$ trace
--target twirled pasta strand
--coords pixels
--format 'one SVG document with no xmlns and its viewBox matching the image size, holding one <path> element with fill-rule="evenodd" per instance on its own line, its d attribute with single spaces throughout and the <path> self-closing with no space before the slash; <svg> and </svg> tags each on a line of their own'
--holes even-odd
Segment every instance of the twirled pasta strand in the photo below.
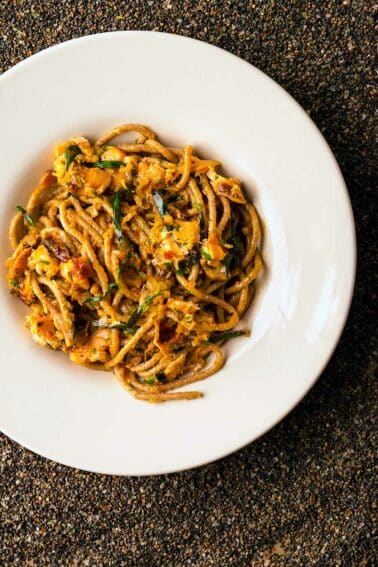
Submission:
<svg viewBox="0 0 378 567">
<path fill-rule="evenodd" d="M 134 398 L 151 402 L 194 399 L 203 395 L 197 391 L 172 391 L 204 379 L 218 371 L 224 365 L 224 355 L 220 346 L 226 340 L 242 333 L 233 330 L 253 299 L 255 281 L 262 269 L 260 221 L 255 208 L 245 197 L 237 179 L 223 177 L 217 170 L 220 162 L 198 158 L 190 145 L 182 149 L 164 146 L 150 128 L 139 124 L 123 124 L 108 131 L 93 144 L 82 137 L 72 138 L 57 146 L 53 168 L 45 174 L 31 195 L 25 209 L 21 207 L 11 222 L 9 232 L 13 253 L 8 262 L 8 281 L 10 290 L 31 306 L 32 312 L 27 318 L 27 325 L 38 343 L 65 351 L 74 362 L 93 368 L 112 371 Z M 112 145 L 113 138 L 129 132 L 137 132 L 137 141 Z"/>
</svg>

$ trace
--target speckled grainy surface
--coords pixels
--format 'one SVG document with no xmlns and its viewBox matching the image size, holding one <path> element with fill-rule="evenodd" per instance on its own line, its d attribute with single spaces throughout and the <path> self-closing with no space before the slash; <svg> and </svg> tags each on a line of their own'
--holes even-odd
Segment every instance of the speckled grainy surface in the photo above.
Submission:
<svg viewBox="0 0 378 567">
<path fill-rule="evenodd" d="M 344 334 L 334 356 L 315 387 L 291 415 L 261 439 L 233 456 L 197 470 L 155 478 L 116 478 L 85 473 L 46 461 L 2 436 L 1 441 L 1 565 L 178 566 L 336 566 L 375 565 L 373 455 L 378 445 L 374 434 L 376 393 L 374 373 L 376 366 L 373 312 L 374 303 L 373 288 L 376 267 L 373 240 L 377 219 L 373 197 L 373 173 L 376 157 L 373 153 L 373 111 L 377 85 L 373 82 L 374 60 L 374 7 L 371 1 L 210 1 L 136 1 L 130 2 L 92 1 L 39 2 L 2 0 L 0 14 L 0 70 L 4 71 L 15 63 L 45 47 L 83 34 L 120 29 L 162 30 L 191 36 L 221 46 L 255 64 L 287 89 L 299 101 L 321 129 L 337 157 L 349 188 L 356 219 L 359 244 L 359 271 L 351 314 Z"/>
</svg>

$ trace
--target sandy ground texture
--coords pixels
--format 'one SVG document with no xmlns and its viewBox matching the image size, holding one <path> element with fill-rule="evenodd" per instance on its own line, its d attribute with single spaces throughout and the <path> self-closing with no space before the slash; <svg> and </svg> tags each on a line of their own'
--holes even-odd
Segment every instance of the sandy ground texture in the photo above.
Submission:
<svg viewBox="0 0 378 567">
<path fill-rule="evenodd" d="M 256 65 L 289 91 L 314 119 L 334 151 L 347 182 L 355 213 L 359 246 L 359 269 L 351 314 L 341 342 L 319 381 L 302 403 L 285 420 L 258 441 L 224 460 L 193 471 L 152 478 L 116 478 L 81 472 L 48 461 L 33 454 L 3 436 L 1 446 L 0 565 L 5 566 L 75 565 L 149 567 L 178 566 L 365 566 L 375 564 L 373 457 L 377 445 L 374 433 L 376 397 L 376 353 L 374 349 L 373 288 L 376 265 L 374 238 L 377 214 L 373 198 L 373 176 L 376 157 L 373 146 L 373 108 L 378 86 L 374 81 L 374 6 L 372 1 L 293 1 L 114 1 L 30 1 L 2 0 L 0 14 L 0 72 L 47 46 L 72 38 L 103 31 L 129 29 L 159 30 L 191 36 L 222 47 Z"/>
</svg>

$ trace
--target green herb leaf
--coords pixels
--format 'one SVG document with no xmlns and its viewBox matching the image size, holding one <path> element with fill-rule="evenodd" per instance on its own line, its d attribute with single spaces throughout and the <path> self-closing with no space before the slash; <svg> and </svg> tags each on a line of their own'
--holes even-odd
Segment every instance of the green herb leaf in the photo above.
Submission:
<svg viewBox="0 0 378 567">
<path fill-rule="evenodd" d="M 101 160 L 96 162 L 90 163 L 92 162 L 87 162 L 82 165 L 84 165 L 89 168 L 92 168 L 97 167 L 103 169 L 117 169 L 121 167 L 123 165 L 125 165 L 124 162 L 116 160 Z"/>
<path fill-rule="evenodd" d="M 121 201 L 122 189 L 115 192 L 113 200 L 113 220 L 115 227 L 115 232 L 121 246 L 122 246 L 124 240 L 122 231 L 121 222 L 121 212 L 120 205 Z"/>
<path fill-rule="evenodd" d="M 120 279 L 120 276 L 122 272 L 126 267 L 128 263 L 128 260 L 127 260 L 123 262 L 119 265 L 119 266 L 116 272 L 116 279 L 118 283 Z"/>
<path fill-rule="evenodd" d="M 177 276 L 178 275 L 189 275 L 191 269 L 194 265 L 198 263 L 199 257 L 199 253 L 195 250 L 191 250 L 186 260 L 181 260 L 179 263 L 179 267 L 176 271 Z"/>
<path fill-rule="evenodd" d="M 167 381 L 167 379 L 164 373 L 155 373 L 155 374 L 150 377 L 150 378 L 143 380 L 143 383 L 146 384 L 151 385 L 155 383 L 157 381 L 160 383 L 166 383 Z"/>
<path fill-rule="evenodd" d="M 133 327 L 138 318 L 148 310 L 152 303 L 154 299 L 160 295 L 161 291 L 158 292 L 148 297 L 147 297 L 145 301 L 145 302 L 140 305 L 138 305 L 131 315 L 130 318 L 126 324 L 127 327 Z"/>
<path fill-rule="evenodd" d="M 74 198 L 78 200 L 80 200 L 79 197 L 71 192 L 68 192 L 67 196 L 70 197 Z"/>
<path fill-rule="evenodd" d="M 197 250 L 191 250 L 189 253 L 187 261 L 188 267 L 188 268 L 192 268 L 191 267 L 199 262 L 200 256 Z"/>
<path fill-rule="evenodd" d="M 110 282 L 108 289 L 104 295 L 102 296 L 95 296 L 85 299 L 83 303 L 91 302 L 92 303 L 98 303 L 98 302 L 103 300 L 107 298 L 113 288 L 118 288 L 118 284 L 114 282 L 112 282 L 111 284 Z"/>
<path fill-rule="evenodd" d="M 17 289 L 18 289 L 20 285 L 18 280 L 14 279 L 11 279 L 10 282 L 13 287 Z"/>
<path fill-rule="evenodd" d="M 200 251 L 202 256 L 208 261 L 212 261 L 212 257 L 205 249 L 201 249 L 201 251 Z"/>
<path fill-rule="evenodd" d="M 167 212 L 166 204 L 165 203 L 161 195 L 158 191 L 153 191 L 153 196 L 156 206 L 161 217 L 165 217 L 164 216 Z"/>
<path fill-rule="evenodd" d="M 227 332 L 213 333 L 211 334 L 208 341 L 204 341 L 207 343 L 212 344 L 226 340 L 238 337 L 243 336 L 245 335 L 245 331 L 225 331 Z"/>
<path fill-rule="evenodd" d="M 76 145 L 71 145 L 70 147 L 69 145 L 65 151 L 65 170 L 67 171 L 70 165 L 74 160 L 81 152 L 80 148 Z"/>
<path fill-rule="evenodd" d="M 112 289 L 117 288 L 118 288 L 118 284 L 115 282 L 111 282 L 113 283 L 110 283 L 107 291 L 104 297 L 108 296 Z"/>
<path fill-rule="evenodd" d="M 133 327 L 129 327 L 128 324 L 116 323 L 112 324 L 111 324 L 109 328 L 114 329 L 118 329 L 122 331 L 123 333 L 128 334 L 135 334 L 137 330 L 137 328 Z"/>
<path fill-rule="evenodd" d="M 164 373 L 156 373 L 155 375 L 157 380 L 161 383 L 166 383 L 167 381 L 167 379 Z"/>
<path fill-rule="evenodd" d="M 200 203 L 196 203 L 192 206 L 199 212 L 200 228 L 200 233 L 201 239 L 205 238 L 205 220 L 203 212 L 202 206 Z"/>
<path fill-rule="evenodd" d="M 18 211 L 22 213 L 26 221 L 32 226 L 36 226 L 33 220 L 23 207 L 19 205 L 17 205 L 16 208 Z"/>
<path fill-rule="evenodd" d="M 234 268 L 240 266 L 243 252 L 243 245 L 242 240 L 239 233 L 238 234 L 237 225 L 233 220 L 233 215 L 231 218 L 231 233 L 229 242 L 233 247 L 228 253 L 224 259 L 223 264 L 225 265 L 228 276 Z"/>
<path fill-rule="evenodd" d="M 152 303 L 155 298 L 161 294 L 161 291 L 160 291 L 146 298 L 145 302 L 135 308 L 131 315 L 129 319 L 126 323 L 115 323 L 109 326 L 111 328 L 115 328 L 120 330 L 126 334 L 135 334 L 136 331 L 135 324 L 140 315 L 144 314 L 148 309 Z"/>
<path fill-rule="evenodd" d="M 85 299 L 83 303 L 89 303 L 87 302 L 94 303 L 98 303 L 98 302 L 103 300 L 104 298 L 104 296 L 92 296 L 94 297 L 90 297 L 86 299 Z"/>
<path fill-rule="evenodd" d="M 153 375 L 153 376 L 147 379 L 142 380 L 142 383 L 147 385 L 151 385 L 155 383 L 156 379 L 156 375 Z"/>
</svg>

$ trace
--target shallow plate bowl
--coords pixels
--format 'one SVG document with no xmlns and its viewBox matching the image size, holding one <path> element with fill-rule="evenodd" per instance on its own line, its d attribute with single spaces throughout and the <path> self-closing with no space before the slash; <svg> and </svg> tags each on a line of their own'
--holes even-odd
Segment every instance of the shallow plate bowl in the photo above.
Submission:
<svg viewBox="0 0 378 567">
<path fill-rule="evenodd" d="M 309 390 L 331 356 L 343 328 L 351 300 L 355 270 L 355 236 L 351 207 L 343 179 L 328 145 L 304 111 L 282 88 L 253 66 L 216 47 L 187 38 L 152 32 L 116 32 L 81 38 L 50 48 L 18 64 L 0 78 L 0 189 L 1 262 L 0 397 L 0 428 L 10 437 L 35 452 L 62 463 L 87 470 L 113 474 L 142 475 L 171 472 L 197 466 L 221 457 L 256 439 L 286 415 Z M 192 144 L 200 155 L 221 160 L 228 174 L 242 179 L 264 222 L 265 235 L 263 252 L 266 268 L 254 303 L 244 321 L 252 329 L 252 338 L 236 339 L 226 346 L 228 361 L 221 371 L 198 385 L 205 395 L 201 400 L 151 405 L 132 399 L 109 373 L 95 372 L 72 364 L 66 356 L 37 347 L 22 326 L 27 309 L 7 292 L 4 264 L 10 250 L 7 239 L 7 228 L 17 202 L 23 204 L 44 170 L 50 166 L 54 144 L 76 134 L 94 138 L 120 122 L 139 122 L 151 126 L 168 145 Z"/>
</svg>

